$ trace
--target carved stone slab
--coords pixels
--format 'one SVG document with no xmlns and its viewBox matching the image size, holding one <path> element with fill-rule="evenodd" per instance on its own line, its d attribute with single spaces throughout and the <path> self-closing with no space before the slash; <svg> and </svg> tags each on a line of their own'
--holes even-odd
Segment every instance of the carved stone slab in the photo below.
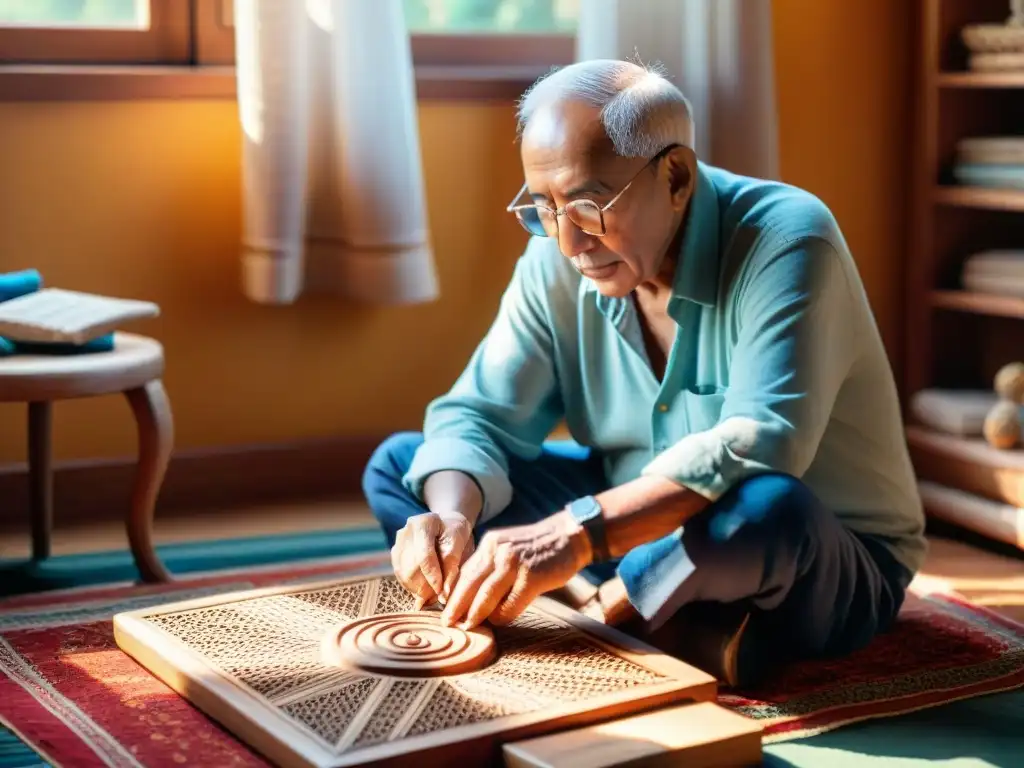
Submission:
<svg viewBox="0 0 1024 768">
<path fill-rule="evenodd" d="M 484 627 L 469 633 L 440 626 L 437 611 L 414 612 L 413 599 L 394 578 L 379 570 L 328 582 L 236 593 L 119 614 L 113 619 L 118 646 L 180 694 L 266 758 L 279 764 L 321 768 L 369 765 L 490 765 L 500 760 L 501 745 L 512 741 L 610 719 L 669 703 L 714 700 L 717 686 L 712 677 L 549 599 L 540 597 L 511 627 Z"/>
</svg>

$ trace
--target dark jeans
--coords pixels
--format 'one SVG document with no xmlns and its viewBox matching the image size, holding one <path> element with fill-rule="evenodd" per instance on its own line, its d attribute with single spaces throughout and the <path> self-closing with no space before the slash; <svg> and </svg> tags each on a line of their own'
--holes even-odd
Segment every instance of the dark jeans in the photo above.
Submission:
<svg viewBox="0 0 1024 768">
<path fill-rule="evenodd" d="M 765 474 L 746 479 L 684 525 L 682 536 L 674 535 L 635 548 L 618 562 L 592 566 L 584 574 L 597 584 L 618 572 L 628 587 L 631 600 L 649 620 L 652 613 L 661 614 L 661 622 L 686 605 L 702 603 L 745 605 L 752 613 L 747 632 L 776 659 L 842 655 L 864 646 L 877 634 L 887 629 L 900 609 L 911 575 L 878 540 L 851 532 L 800 481 L 785 474 Z M 536 461 L 509 459 L 509 474 L 514 490 L 512 504 L 495 518 L 478 526 L 477 537 L 491 528 L 531 523 L 556 512 L 571 500 L 608 489 L 600 457 L 573 443 L 551 442 Z M 407 490 L 400 483 L 424 437 L 419 433 L 399 433 L 387 439 L 375 452 L 364 473 L 364 493 L 391 546 L 408 518 L 426 510 Z"/>
</svg>

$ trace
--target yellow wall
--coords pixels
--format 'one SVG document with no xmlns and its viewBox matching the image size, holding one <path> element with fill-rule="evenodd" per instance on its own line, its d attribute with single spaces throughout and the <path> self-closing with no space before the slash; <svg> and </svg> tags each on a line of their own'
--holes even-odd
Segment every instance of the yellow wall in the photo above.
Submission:
<svg viewBox="0 0 1024 768">
<path fill-rule="evenodd" d="M 164 342 L 168 357 L 166 384 L 175 410 L 178 448 L 300 439 L 313 436 L 375 434 L 419 426 L 424 404 L 451 383 L 487 324 L 525 238 L 502 209 L 521 181 L 513 140 L 513 105 L 420 103 L 420 117 L 429 209 L 443 298 L 430 305 L 402 308 L 360 308 L 321 300 L 290 307 L 257 307 L 243 298 L 239 286 L 239 134 L 235 105 L 224 102 L 0 104 L 0 271 L 37 267 L 49 285 L 156 300 L 163 316 L 138 327 Z M 909 22 L 906 10 L 890 0 L 821 3 L 777 0 L 776 21 L 782 163 L 785 179 L 821 195 L 839 217 L 858 259 L 889 348 L 898 352 L 900 273 L 903 252 Z M 134 451 L 134 434 L 126 405 L 115 397 L 63 404 L 56 412 L 55 449 L 59 458 L 119 456 Z M 0 405 L 0 461 L 22 461 L 25 431 L 22 408 Z"/>
</svg>

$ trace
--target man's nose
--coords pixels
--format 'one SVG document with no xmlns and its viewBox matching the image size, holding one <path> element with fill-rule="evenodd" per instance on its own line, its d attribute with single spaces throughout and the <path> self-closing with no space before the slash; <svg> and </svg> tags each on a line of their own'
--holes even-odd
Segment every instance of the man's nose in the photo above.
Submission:
<svg viewBox="0 0 1024 768">
<path fill-rule="evenodd" d="M 572 258 L 594 250 L 597 245 L 598 238 L 585 232 L 569 219 L 563 218 L 559 223 L 559 244 L 561 253 L 568 258 Z"/>
</svg>

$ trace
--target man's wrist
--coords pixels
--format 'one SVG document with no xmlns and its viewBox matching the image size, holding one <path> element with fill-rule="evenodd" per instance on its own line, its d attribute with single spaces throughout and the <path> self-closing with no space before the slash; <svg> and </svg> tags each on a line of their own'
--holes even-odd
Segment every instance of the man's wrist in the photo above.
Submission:
<svg viewBox="0 0 1024 768">
<path fill-rule="evenodd" d="M 594 496 L 586 496 L 575 500 L 567 505 L 567 510 L 583 530 L 584 535 L 588 540 L 590 552 L 591 562 L 596 563 L 604 562 L 610 559 L 609 545 L 602 506 Z"/>
<path fill-rule="evenodd" d="M 471 529 L 474 527 L 479 515 L 457 509 L 451 509 L 448 508 L 444 509 L 430 510 L 443 520 L 447 520 L 456 521 L 460 518 L 466 521 Z"/>
<path fill-rule="evenodd" d="M 592 564 L 594 555 L 593 549 L 589 535 L 568 509 L 559 513 L 565 520 L 565 528 L 569 541 L 570 547 L 574 554 L 574 558 L 577 565 L 577 571 Z"/>
</svg>

